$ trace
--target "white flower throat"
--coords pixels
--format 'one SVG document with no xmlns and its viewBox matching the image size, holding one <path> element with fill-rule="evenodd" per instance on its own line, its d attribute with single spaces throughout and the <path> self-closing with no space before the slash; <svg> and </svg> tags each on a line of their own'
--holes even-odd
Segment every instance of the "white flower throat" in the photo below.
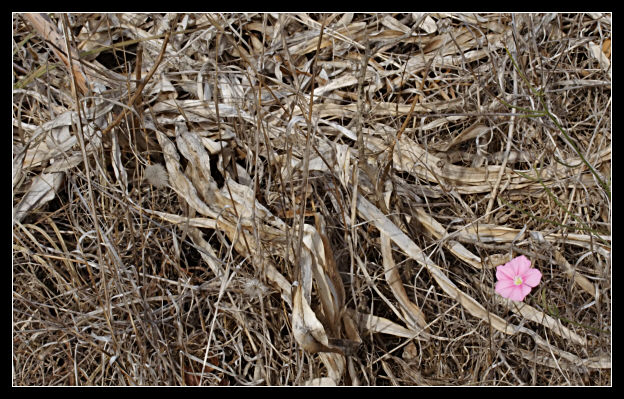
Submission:
<svg viewBox="0 0 624 399">
<path fill-rule="evenodd" d="M 523 282 L 522 278 L 520 276 L 516 276 L 514 279 L 514 284 L 517 285 L 521 285 Z"/>
</svg>

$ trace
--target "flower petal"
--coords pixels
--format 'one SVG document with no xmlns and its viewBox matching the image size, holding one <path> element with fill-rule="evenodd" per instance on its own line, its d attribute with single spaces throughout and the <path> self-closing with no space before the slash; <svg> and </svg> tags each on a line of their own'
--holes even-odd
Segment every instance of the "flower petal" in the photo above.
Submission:
<svg viewBox="0 0 624 399">
<path fill-rule="evenodd" d="M 536 268 L 532 268 L 528 270 L 521 276 L 523 283 L 529 286 L 530 287 L 534 287 L 538 285 L 540 281 L 542 276 L 541 272 L 537 269 Z"/>
<path fill-rule="evenodd" d="M 497 266 L 496 271 L 496 276 L 498 280 L 513 280 L 516 275 L 514 272 L 513 267 L 508 264 L 504 264 L 506 265 Z"/>
<path fill-rule="evenodd" d="M 503 281 L 498 281 L 496 284 L 495 290 L 498 294 L 504 298 L 511 298 L 513 296 L 523 295 L 519 285 L 514 285 L 513 281 L 505 280 Z"/>
<path fill-rule="evenodd" d="M 516 275 L 521 275 L 523 274 L 530 268 L 531 264 L 530 260 L 523 255 L 521 255 L 511 260 L 509 263 L 513 264 Z"/>
<path fill-rule="evenodd" d="M 530 293 L 531 289 L 531 287 L 525 284 L 523 284 L 519 287 L 521 287 L 522 295 L 523 295 L 523 299 Z"/>
<path fill-rule="evenodd" d="M 519 274 L 518 271 L 519 268 L 518 257 L 516 257 L 509 262 L 505 264 L 505 265 L 509 267 L 509 269 L 513 271 L 513 275 L 516 276 Z"/>
<path fill-rule="evenodd" d="M 506 282 L 498 282 L 496 285 L 495 291 L 500 295 L 505 298 L 511 298 L 512 294 L 513 296 L 516 291 L 518 291 L 518 286 L 513 285 L 509 285 L 503 284 Z"/>
<path fill-rule="evenodd" d="M 515 287 L 514 281 L 510 280 L 499 280 L 498 282 L 497 280 L 495 287 L 495 291 L 503 296 L 502 292 L 506 292 L 507 289 L 511 287 Z"/>
<path fill-rule="evenodd" d="M 512 288 L 512 290 L 508 298 L 515 301 L 522 301 L 526 295 L 527 295 L 531 288 L 527 286 L 523 285 L 519 285 Z M 528 291 L 525 290 L 528 289 Z"/>
</svg>

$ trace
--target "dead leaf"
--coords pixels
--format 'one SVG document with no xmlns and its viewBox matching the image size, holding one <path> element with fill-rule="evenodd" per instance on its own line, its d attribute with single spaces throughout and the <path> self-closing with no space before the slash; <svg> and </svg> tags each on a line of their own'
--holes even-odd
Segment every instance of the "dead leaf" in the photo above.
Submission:
<svg viewBox="0 0 624 399">
<path fill-rule="evenodd" d="M 400 274 L 393 259 L 392 255 L 390 238 L 382 232 L 380 237 L 381 243 L 381 249 L 386 280 L 406 317 L 407 320 L 413 329 L 420 328 L 426 328 L 427 323 L 424 314 L 420 308 L 409 299 L 406 292 L 401 279 Z"/>
<path fill-rule="evenodd" d="M 293 308 L 292 311 L 292 324 L 293 332 L 296 342 L 305 350 L 310 353 L 325 352 L 330 352 L 343 353 L 339 348 L 329 347 L 328 338 L 324 328 L 318 319 L 303 295 L 301 286 L 298 284 L 293 284 L 292 293 Z"/>
<path fill-rule="evenodd" d="M 57 30 L 56 26 L 52 23 L 46 15 L 41 13 L 28 13 L 23 16 L 32 24 L 35 29 L 47 44 L 52 44 L 49 47 L 64 64 L 68 68 L 72 68 L 80 92 L 84 95 L 89 92 L 89 87 L 85 77 L 81 70 L 78 54 L 74 48 L 70 48 L 72 60 L 71 63 L 67 53 L 66 41 Z"/>
<path fill-rule="evenodd" d="M 602 51 L 606 57 L 610 60 L 611 58 L 611 39 L 609 38 L 605 40 L 602 45 Z"/>
<path fill-rule="evenodd" d="M 32 210 L 40 207 L 54 198 L 62 182 L 65 175 L 63 172 L 56 172 L 52 173 L 44 173 L 34 178 L 31 186 L 14 211 L 14 217 L 13 224 L 17 221 L 21 222 L 28 212 Z"/>
</svg>

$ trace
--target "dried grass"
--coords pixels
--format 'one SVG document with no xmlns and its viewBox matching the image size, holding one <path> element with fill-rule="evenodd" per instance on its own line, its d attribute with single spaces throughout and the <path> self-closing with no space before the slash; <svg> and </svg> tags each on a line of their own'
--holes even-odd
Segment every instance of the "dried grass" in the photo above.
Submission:
<svg viewBox="0 0 624 399">
<path fill-rule="evenodd" d="M 131 14 L 13 15 L 13 385 L 611 385 L 611 14 L 425 14 Z M 545 277 L 521 305 L 494 294 L 495 267 L 520 254 L 528 256 Z"/>
</svg>

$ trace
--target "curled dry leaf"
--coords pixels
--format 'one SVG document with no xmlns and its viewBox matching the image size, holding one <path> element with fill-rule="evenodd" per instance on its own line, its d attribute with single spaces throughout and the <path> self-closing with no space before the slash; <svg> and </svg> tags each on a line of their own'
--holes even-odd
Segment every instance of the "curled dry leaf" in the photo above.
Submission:
<svg viewBox="0 0 624 399">
<path fill-rule="evenodd" d="M 121 159 L 121 152 L 117 135 L 116 131 L 111 131 L 111 152 L 112 164 L 115 175 L 118 180 L 121 184 L 125 191 L 128 184 L 127 173 L 125 168 Z"/>
<path fill-rule="evenodd" d="M 63 172 L 56 172 L 54 173 L 44 173 L 34 178 L 30 188 L 17 206 L 14 211 L 14 217 L 13 224 L 17 221 L 21 222 L 24 217 L 33 209 L 40 207 L 54 198 L 62 182 L 65 175 Z"/>
<path fill-rule="evenodd" d="M 49 46 L 55 54 L 68 68 L 72 68 L 79 89 L 83 95 L 89 93 L 89 85 L 81 69 L 79 58 L 75 48 L 70 48 L 71 56 L 72 60 L 70 61 L 67 50 L 66 42 L 48 16 L 42 13 L 23 14 L 24 16 L 33 26 Z"/>
<path fill-rule="evenodd" d="M 392 257 L 391 244 L 389 237 L 382 232 L 380 237 L 381 243 L 381 249 L 386 280 L 399 304 L 409 323 L 411 328 L 416 329 L 420 328 L 425 330 L 427 323 L 424 314 L 420 308 L 409 299 L 406 292 L 401 279 L 400 274 Z"/>
<path fill-rule="evenodd" d="M 324 327 L 318 319 L 305 298 L 302 293 L 303 291 L 299 284 L 293 284 L 292 293 L 293 308 L 292 313 L 292 324 L 293 332 L 296 342 L 305 350 L 310 353 L 325 352 L 333 352 L 342 354 L 342 350 L 338 348 L 330 346 Z"/>
</svg>

